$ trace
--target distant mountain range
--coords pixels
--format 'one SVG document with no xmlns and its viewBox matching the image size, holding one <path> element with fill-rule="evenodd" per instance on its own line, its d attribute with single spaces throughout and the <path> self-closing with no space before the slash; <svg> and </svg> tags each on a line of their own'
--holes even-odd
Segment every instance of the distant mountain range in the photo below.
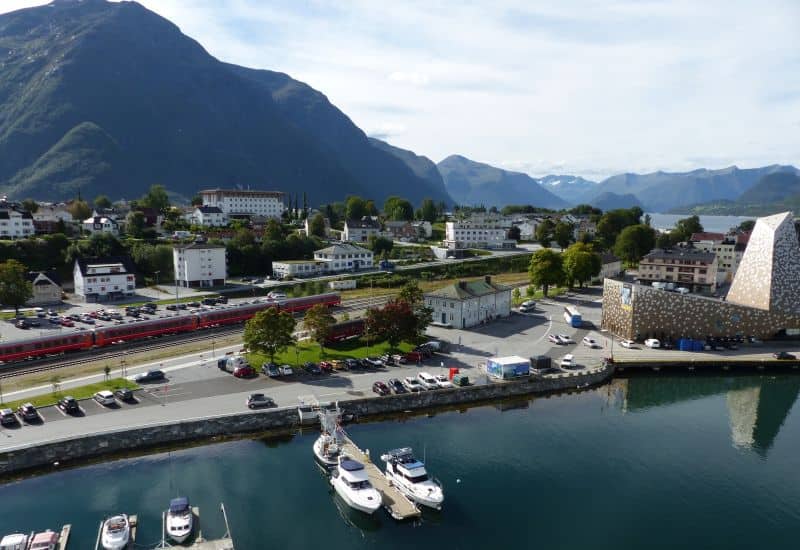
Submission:
<svg viewBox="0 0 800 550">
<path fill-rule="evenodd" d="M 683 213 L 714 215 L 747 215 L 760 216 L 789 210 L 800 215 L 800 174 L 793 172 L 774 172 L 764 176 L 735 200 L 715 201 L 677 209 L 675 213 L 685 214 Z"/>
<path fill-rule="evenodd" d="M 425 197 L 451 202 L 440 179 L 428 169 L 417 174 L 415 167 L 420 162 L 372 141 L 320 92 L 280 72 L 250 69 L 218 61 L 173 24 L 134 2 L 62 1 L 0 15 L 0 191 L 13 198 L 68 199 L 80 192 L 87 199 L 105 193 L 113 199 L 138 197 L 153 183 L 162 183 L 173 193 L 187 199 L 203 188 L 238 186 L 306 194 L 314 205 L 358 194 L 381 201 L 394 193 L 417 203 Z"/>
</svg>

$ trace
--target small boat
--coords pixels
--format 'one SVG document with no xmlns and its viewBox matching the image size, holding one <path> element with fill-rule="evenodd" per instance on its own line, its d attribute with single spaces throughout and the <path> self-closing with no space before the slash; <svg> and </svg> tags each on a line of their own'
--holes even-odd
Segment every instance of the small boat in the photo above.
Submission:
<svg viewBox="0 0 800 550">
<path fill-rule="evenodd" d="M 329 470 L 337 466 L 344 438 L 344 432 L 340 422 L 340 412 L 338 408 L 321 410 L 318 412 L 322 432 L 320 436 L 316 439 L 313 445 L 313 451 L 316 461 L 323 467 Z"/>
<path fill-rule="evenodd" d="M 109 518 L 104 521 L 101 530 L 101 543 L 104 550 L 122 550 L 128 547 L 131 537 L 130 533 L 131 529 L 130 522 L 128 516 L 124 514 L 120 514 Z"/>
<path fill-rule="evenodd" d="M 421 505 L 438 510 L 442 508 L 444 497 L 441 483 L 428 475 L 424 463 L 415 457 L 411 448 L 406 447 L 389 451 L 383 454 L 381 458 L 386 464 L 385 475 L 389 482 L 411 500 Z"/>
<path fill-rule="evenodd" d="M 382 498 L 379 492 L 373 487 L 363 464 L 348 457 L 340 454 L 338 463 L 332 472 L 330 482 L 334 489 L 347 505 L 356 510 L 369 514 L 373 513 L 382 505 Z"/>
<path fill-rule="evenodd" d="M 169 508 L 166 514 L 165 527 L 168 536 L 177 543 L 182 543 L 191 535 L 193 528 L 193 513 L 187 497 L 178 497 L 171 500 Z"/>
<path fill-rule="evenodd" d="M 51 530 L 43 531 L 34 535 L 30 545 L 30 550 L 58 550 L 59 546 L 59 535 Z"/>
<path fill-rule="evenodd" d="M 5 550 L 28 550 L 29 535 L 21 534 L 12 534 L 4 536 L 0 542 L 0 549 Z"/>
</svg>

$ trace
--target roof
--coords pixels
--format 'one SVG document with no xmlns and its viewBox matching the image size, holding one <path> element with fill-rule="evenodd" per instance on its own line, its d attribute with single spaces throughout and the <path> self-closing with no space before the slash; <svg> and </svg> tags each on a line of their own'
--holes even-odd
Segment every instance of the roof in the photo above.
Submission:
<svg viewBox="0 0 800 550">
<path fill-rule="evenodd" d="M 354 460 L 350 459 L 342 459 L 339 466 L 343 469 L 347 471 L 354 471 L 363 470 L 364 466 L 360 463 Z"/>
<path fill-rule="evenodd" d="M 723 233 L 709 232 L 698 232 L 692 234 L 689 240 L 694 242 L 701 241 L 720 241 L 724 240 L 725 236 Z"/>
<path fill-rule="evenodd" d="M 380 224 L 379 222 L 368 217 L 366 217 L 359 220 L 353 219 L 349 219 L 345 221 L 346 226 L 350 229 L 354 228 L 369 229 L 380 229 Z"/>
<path fill-rule="evenodd" d="M 675 260 L 679 259 L 686 260 L 713 262 L 716 256 L 716 254 L 712 252 L 698 251 L 694 249 L 682 249 L 677 249 L 668 250 L 660 249 L 655 249 L 643 257 L 643 260 L 647 259 L 651 260 L 656 259 L 666 259 Z"/>
<path fill-rule="evenodd" d="M 13 211 L 20 214 L 21 218 L 26 219 L 34 219 L 31 213 L 27 211 L 14 207 L 5 206 L 0 208 L 0 219 L 10 219 L 9 211 Z"/>
<path fill-rule="evenodd" d="M 315 251 L 315 254 L 325 253 L 330 254 L 366 253 L 373 254 L 370 250 L 355 245 L 350 243 L 340 243 L 321 249 Z"/>
<path fill-rule="evenodd" d="M 285 196 L 285 193 L 278 191 L 251 190 L 249 189 L 245 190 L 239 189 L 225 189 L 218 188 L 214 189 L 201 190 L 199 194 L 226 194 L 241 195 L 281 197 Z"/>
<path fill-rule="evenodd" d="M 53 270 L 50 271 L 43 272 L 39 271 L 31 271 L 26 273 L 26 278 L 29 282 L 33 283 L 41 274 L 58 286 L 60 286 L 61 280 L 57 272 Z M 47 284 L 43 280 L 36 284 Z"/>
<path fill-rule="evenodd" d="M 223 214 L 222 210 L 218 207 L 214 206 L 199 206 L 195 209 L 198 210 L 204 214 Z"/>
<path fill-rule="evenodd" d="M 82 258 L 76 259 L 75 263 L 78 267 L 82 276 L 86 276 L 88 266 L 93 265 L 99 265 L 122 264 L 126 273 L 135 274 L 135 268 L 130 256 L 109 256 L 111 257 L 95 258 Z"/>
<path fill-rule="evenodd" d="M 189 501 L 187 497 L 178 497 L 170 500 L 170 512 L 181 512 L 189 508 Z"/>
<path fill-rule="evenodd" d="M 200 243 L 196 242 L 183 246 L 174 247 L 177 249 L 185 250 L 188 249 L 198 250 L 203 249 L 222 249 L 226 248 L 222 245 L 206 243 Z"/>
<path fill-rule="evenodd" d="M 411 223 L 407 221 L 388 221 L 384 223 L 387 228 L 402 228 L 408 225 L 411 225 Z"/>
<path fill-rule="evenodd" d="M 513 365 L 523 363 L 530 363 L 530 360 L 520 356 L 507 356 L 505 357 L 500 357 L 490 358 L 489 360 L 496 364 L 503 365 Z"/>
<path fill-rule="evenodd" d="M 604 265 L 621 261 L 620 259 L 613 254 L 609 252 L 605 252 L 601 253 L 601 263 Z"/>
<path fill-rule="evenodd" d="M 475 281 L 460 281 L 436 290 L 424 294 L 424 296 L 447 298 L 459 300 L 464 300 L 510 290 L 510 287 L 493 283 L 484 279 Z"/>
</svg>

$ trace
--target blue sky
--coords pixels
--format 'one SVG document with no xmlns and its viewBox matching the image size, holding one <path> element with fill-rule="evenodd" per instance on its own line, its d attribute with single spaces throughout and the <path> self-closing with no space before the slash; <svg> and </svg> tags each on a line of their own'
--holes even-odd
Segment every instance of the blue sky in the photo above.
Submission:
<svg viewBox="0 0 800 550">
<path fill-rule="evenodd" d="M 171 20 L 220 60 L 284 72 L 320 90 L 366 132 L 438 161 L 452 153 L 535 175 L 552 173 L 575 174 L 595 179 L 623 171 L 687 170 L 699 167 L 752 166 L 776 163 L 800 164 L 800 1 L 569 0 L 555 1 L 377 1 L 141 0 L 145 6 Z M 1 0 L 0 12 L 44 3 L 36 0 Z"/>
</svg>

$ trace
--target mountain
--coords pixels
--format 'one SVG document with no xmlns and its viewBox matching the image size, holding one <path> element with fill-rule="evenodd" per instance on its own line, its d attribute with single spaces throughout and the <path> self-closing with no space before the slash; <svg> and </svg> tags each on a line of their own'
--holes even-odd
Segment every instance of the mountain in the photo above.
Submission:
<svg viewBox="0 0 800 550">
<path fill-rule="evenodd" d="M 446 189 L 444 181 L 435 163 L 427 157 L 418 155 L 411 151 L 396 147 L 376 138 L 369 138 L 370 143 L 375 147 L 390 154 L 404 162 L 411 170 L 415 175 L 428 183 L 431 189 L 438 191 L 440 195 L 449 196 Z"/>
<path fill-rule="evenodd" d="M 767 167 L 748 169 L 740 169 L 736 166 L 718 170 L 699 169 L 690 172 L 678 173 L 657 172 L 648 174 L 633 174 L 629 173 L 613 176 L 600 182 L 597 193 L 610 192 L 622 195 L 627 194 L 635 195 L 647 211 L 664 212 L 674 209 L 695 204 L 723 200 L 735 200 L 764 176 L 772 173 L 783 172 L 797 173 L 796 167 L 773 165 Z"/>
<path fill-rule="evenodd" d="M 588 202 L 592 205 L 605 211 L 623 208 L 628 209 L 628 208 L 637 207 L 643 208 L 642 204 L 635 195 L 629 193 L 622 195 L 606 191 L 605 191 L 591 198 Z"/>
<path fill-rule="evenodd" d="M 717 201 L 700 204 L 680 209 L 680 213 L 704 214 L 713 215 L 752 215 L 759 216 L 768 215 L 789 210 L 800 215 L 800 174 L 791 172 L 773 172 L 762 177 L 750 188 L 734 201 Z"/>
<path fill-rule="evenodd" d="M 579 204 L 587 202 L 598 192 L 598 186 L 597 182 L 591 181 L 578 176 L 560 175 L 549 175 L 535 180 L 552 193 L 564 200 L 572 204 Z"/>
<path fill-rule="evenodd" d="M 108 2 L 101 0 L 59 0 L 49 5 L 0 14 L 0 190 L 13 198 L 62 199 L 74 197 L 79 190 L 87 198 L 103 193 L 114 199 L 140 196 L 152 183 L 161 183 L 179 196 L 192 197 L 200 188 L 245 186 L 307 194 L 313 204 L 342 199 L 349 194 L 359 194 L 380 201 L 395 193 L 417 203 L 425 197 L 452 202 L 443 188 L 418 175 L 398 156 L 373 145 L 364 133 L 320 92 L 282 73 L 240 67 L 218 61 L 170 22 L 134 2 Z"/>
<path fill-rule="evenodd" d="M 438 169 L 442 176 L 447 190 L 457 205 L 480 205 L 501 207 L 512 204 L 524 205 L 529 204 L 539 207 L 559 209 L 571 206 L 567 202 L 552 193 L 526 174 L 504 170 L 485 164 L 476 162 L 459 155 L 451 155 L 437 164 Z"/>
<path fill-rule="evenodd" d="M 800 195 L 800 175 L 797 173 L 785 172 L 777 172 L 763 176 L 758 182 L 739 197 L 736 202 L 740 204 L 772 203 L 779 202 L 796 195 Z"/>
</svg>

